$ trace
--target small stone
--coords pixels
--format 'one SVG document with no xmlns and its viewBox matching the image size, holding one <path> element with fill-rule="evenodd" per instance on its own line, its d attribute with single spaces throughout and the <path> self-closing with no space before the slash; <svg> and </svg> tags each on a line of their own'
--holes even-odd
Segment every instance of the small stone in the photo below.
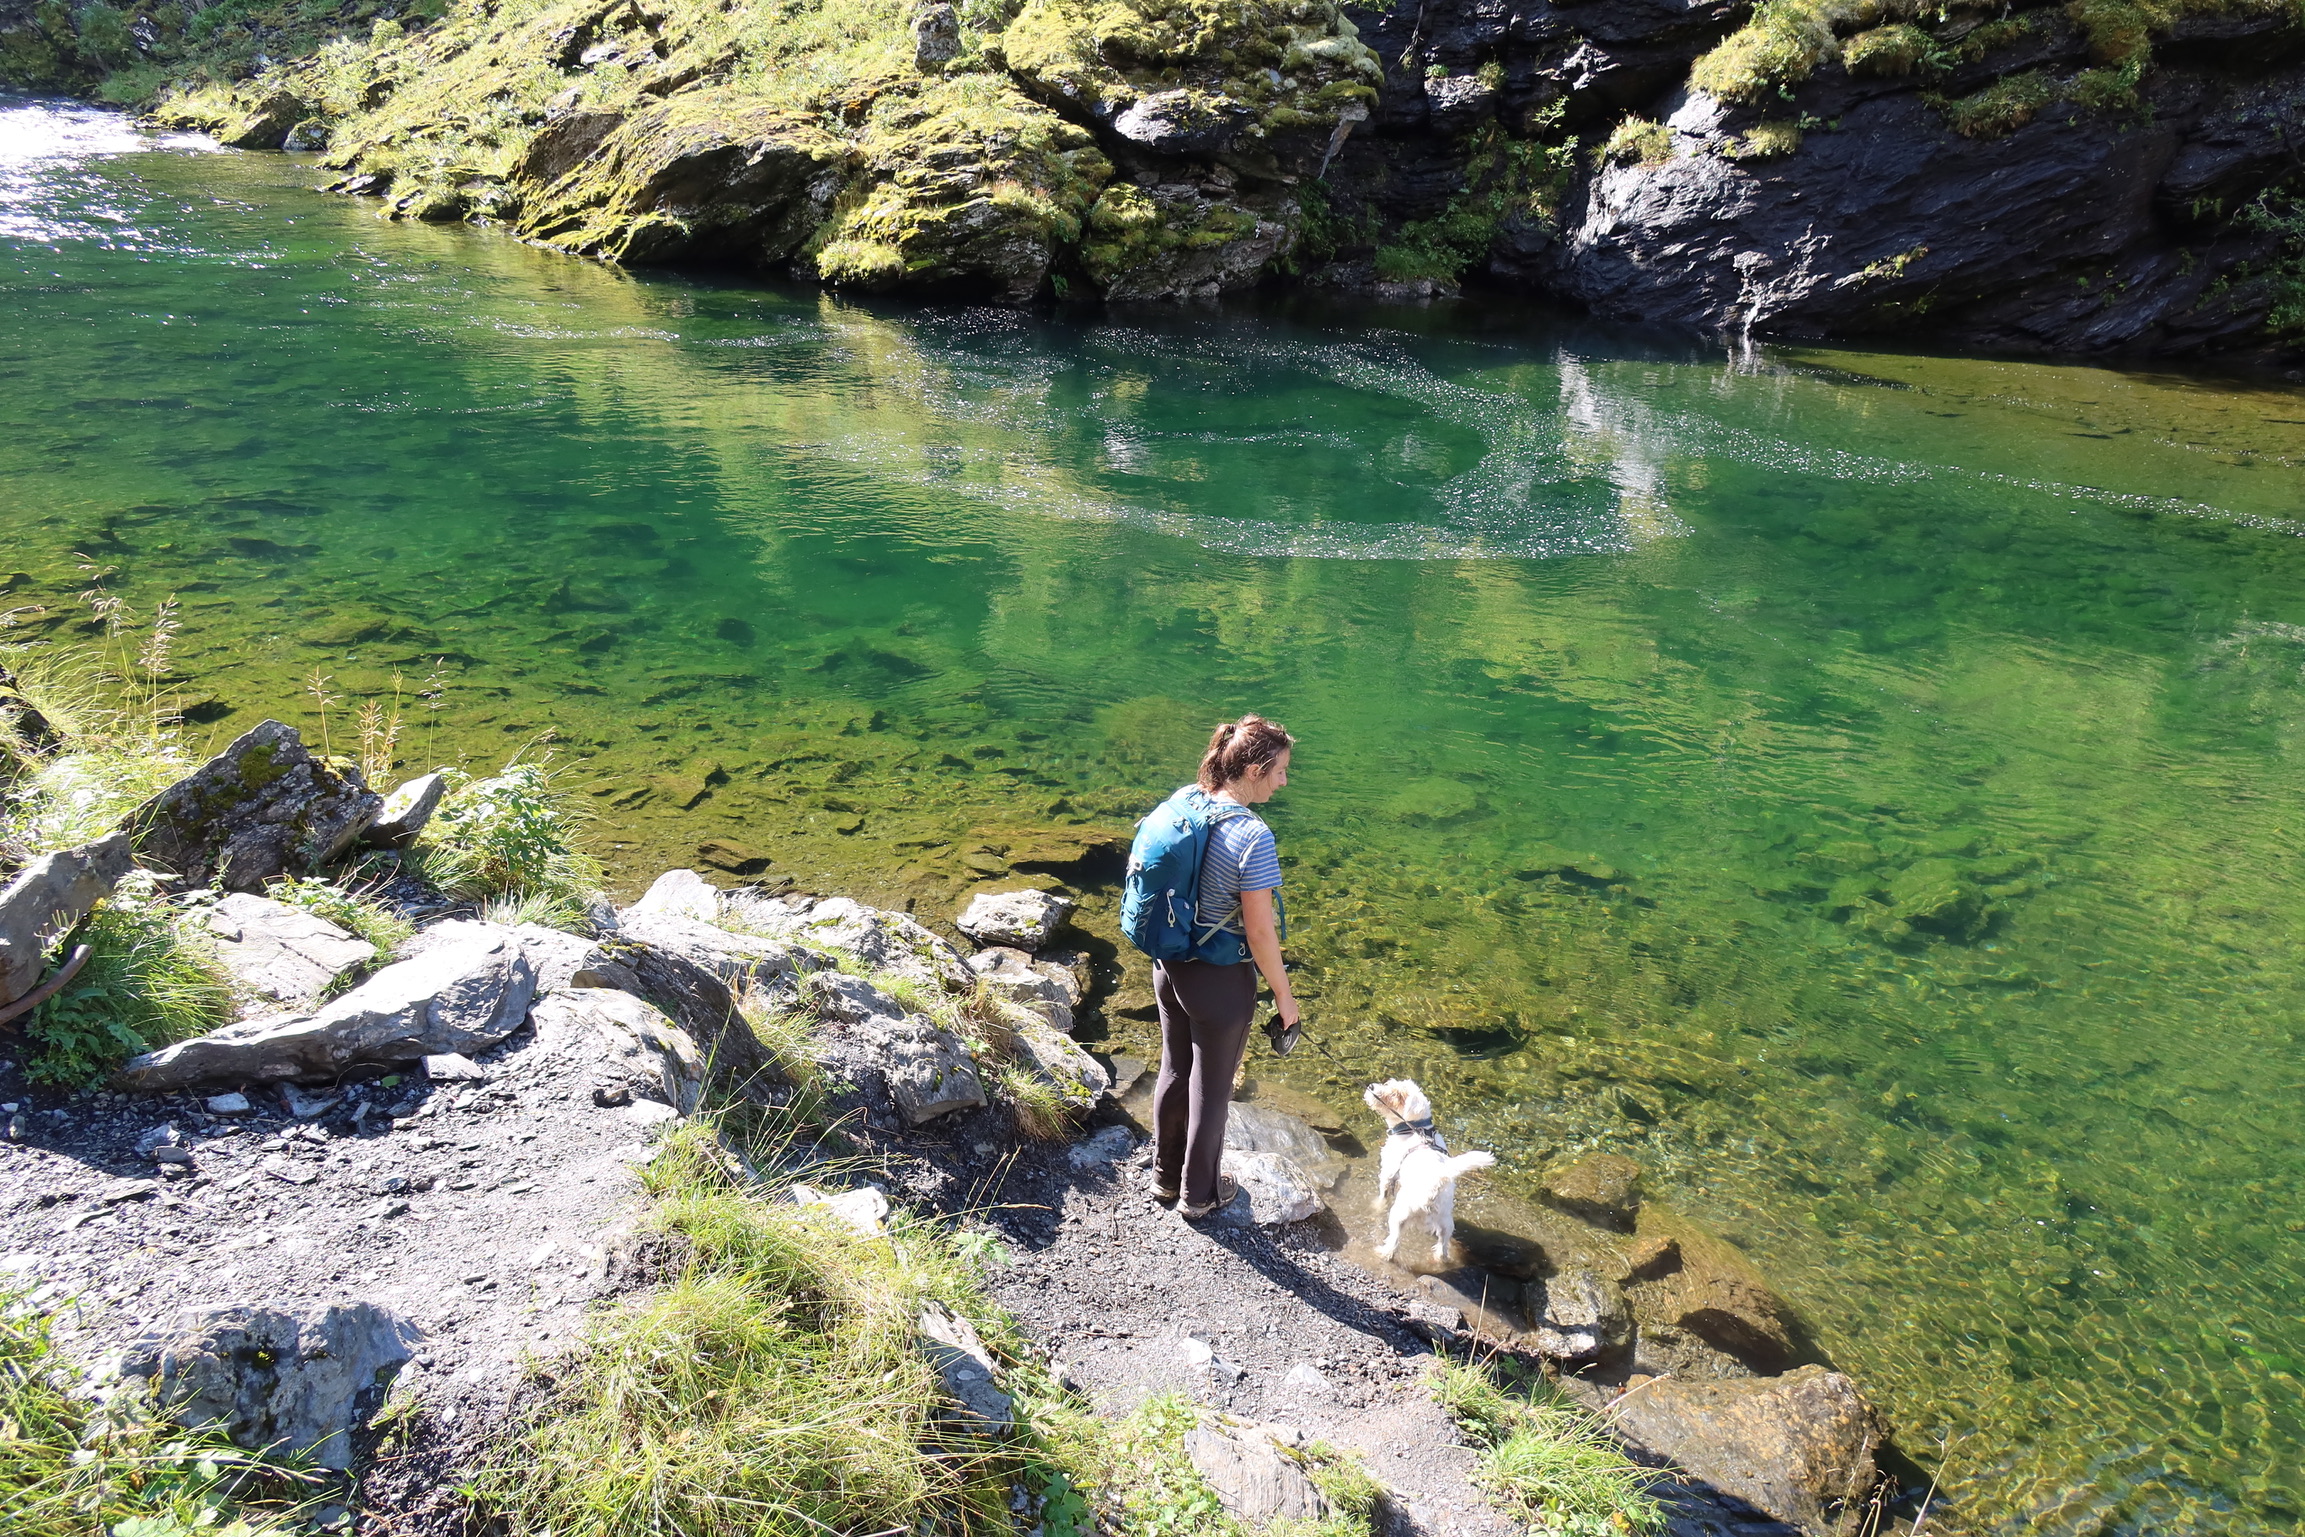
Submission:
<svg viewBox="0 0 2305 1537">
<path fill-rule="evenodd" d="M 422 1060 L 424 1074 L 431 1082 L 469 1082 L 486 1083 L 489 1075 L 476 1063 L 462 1053 L 439 1053 L 425 1056 Z"/>
<path fill-rule="evenodd" d="M 620 1084 L 593 1087 L 590 1100 L 597 1108 L 619 1108 L 632 1103 L 632 1095 L 628 1085 Z"/>
<path fill-rule="evenodd" d="M 824 1209 L 864 1237 L 881 1237 L 885 1232 L 885 1220 L 891 1208 L 887 1196 L 879 1187 L 870 1185 L 847 1191 L 827 1193 L 805 1184 L 796 1184 L 791 1189 L 791 1198 L 795 1204 Z"/>
<path fill-rule="evenodd" d="M 659 914 L 713 923 L 720 915 L 721 895 L 693 870 L 676 869 L 667 871 L 658 877 L 641 899 L 624 911 L 628 914 Z"/>
<path fill-rule="evenodd" d="M 1188 1365 L 1197 1368 L 1206 1368 L 1215 1358 L 1213 1347 L 1207 1342 L 1190 1335 L 1180 1338 L 1179 1345 L 1180 1353 Z"/>
<path fill-rule="evenodd" d="M 979 944 L 1009 946 L 1031 953 L 1042 949 L 1067 922 L 1076 905 L 1068 899 L 1035 888 L 1009 892 L 978 894 L 958 918 L 956 927 Z"/>
<path fill-rule="evenodd" d="M 170 1145 L 156 1148 L 151 1151 L 151 1156 L 157 1164 L 170 1166 L 187 1167 L 193 1163 L 193 1155 L 189 1149 L 179 1146 Z"/>
<path fill-rule="evenodd" d="M 297 1185 L 310 1184 L 318 1178 L 317 1172 L 311 1170 L 292 1166 L 268 1166 L 265 1171 L 272 1176 L 285 1182 Z"/>
<path fill-rule="evenodd" d="M 169 1163 L 163 1163 L 156 1168 L 156 1176 L 163 1181 L 177 1181 L 193 1177 L 193 1170 L 187 1167 Z"/>
<path fill-rule="evenodd" d="M 254 1108 L 247 1096 L 238 1092 L 228 1092 L 209 1097 L 203 1101 L 205 1111 L 211 1115 L 222 1117 L 248 1115 Z"/>
<path fill-rule="evenodd" d="M 1333 1382 L 1315 1366 L 1308 1362 L 1301 1362 L 1292 1366 L 1283 1379 L 1286 1386 L 1322 1392 L 1333 1391 Z"/>
<path fill-rule="evenodd" d="M 308 1095 L 290 1086 L 283 1091 L 283 1099 L 291 1114 L 298 1119 L 307 1121 L 320 1117 L 336 1107 L 341 1101 L 341 1095 Z"/>
<path fill-rule="evenodd" d="M 364 840 L 368 846 L 385 849 L 405 848 L 414 843 L 438 808 L 447 788 L 446 775 L 435 771 L 403 783 L 385 799 L 377 820 L 367 831 Z"/>
<path fill-rule="evenodd" d="M 105 1204 L 117 1204 L 150 1196 L 156 1189 L 154 1182 L 148 1179 L 130 1178 L 121 1178 L 110 1181 L 95 1192 L 95 1200 Z"/>
<path fill-rule="evenodd" d="M 1126 1127 L 1112 1126 L 1099 1131 L 1068 1150 L 1068 1161 L 1076 1170 L 1112 1166 L 1128 1157 L 1135 1151 L 1135 1137 Z"/>
<path fill-rule="evenodd" d="M 28 1133 L 28 1125 L 26 1117 L 19 1113 L 10 1116 L 7 1122 L 7 1136 L 11 1142 L 22 1142 Z"/>
</svg>

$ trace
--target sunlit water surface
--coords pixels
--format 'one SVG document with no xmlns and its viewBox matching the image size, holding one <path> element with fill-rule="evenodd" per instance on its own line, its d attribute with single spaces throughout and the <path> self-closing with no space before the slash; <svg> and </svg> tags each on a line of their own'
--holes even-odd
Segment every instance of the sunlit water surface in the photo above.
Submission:
<svg viewBox="0 0 2305 1537">
<path fill-rule="evenodd" d="M 403 760 L 491 763 L 543 733 L 602 810 L 601 847 L 626 883 L 714 838 L 751 845 L 798 882 L 946 912 L 1020 826 L 1120 826 L 1184 775 L 1210 718 L 1254 706 L 1301 734 L 1295 782 L 1275 810 L 1322 1054 L 1294 1082 L 1346 1114 L 1370 1074 L 1423 1078 L 1461 1141 L 1500 1149 L 1507 1189 L 1573 1148 L 1634 1152 L 1671 1199 L 1746 1245 L 1806 1312 L 1980 1529 L 2068 1534 L 2300 1531 L 2305 1343 L 2300 747 L 2305 741 L 2305 399 L 2294 389 L 2069 368 L 1818 351 L 1737 356 L 1511 315 L 1154 315 L 1068 320 L 964 308 L 916 309 L 600 270 L 481 232 L 397 226 L 309 190 L 313 167 L 140 134 L 95 113 L 0 105 L 0 576 L 25 634 L 76 635 L 80 551 L 141 611 L 181 593 L 192 717 L 219 740 L 272 712 L 319 731 L 298 681 L 317 667 L 343 697 L 409 696 Z M 1134 979 L 1111 1009 L 1112 1046 L 1144 1047 Z"/>
</svg>

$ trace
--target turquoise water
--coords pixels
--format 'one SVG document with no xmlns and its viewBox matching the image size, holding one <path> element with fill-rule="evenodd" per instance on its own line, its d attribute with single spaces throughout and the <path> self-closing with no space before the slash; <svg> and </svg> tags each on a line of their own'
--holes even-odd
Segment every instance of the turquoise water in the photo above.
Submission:
<svg viewBox="0 0 2305 1537">
<path fill-rule="evenodd" d="M 532 251 L 493 233 L 379 223 L 368 204 L 310 195 L 314 167 L 136 136 L 110 118 L 0 105 L 0 578 L 20 636 L 84 638 L 79 552 L 141 613 L 177 593 L 191 718 L 219 740 L 272 713 L 319 732 L 308 675 L 345 700 L 403 697 L 402 763 L 493 762 L 541 737 L 600 808 L 599 847 L 626 884 L 720 839 L 775 857 L 774 873 L 938 914 L 1048 827 L 1120 828 L 1185 774 L 1209 720 L 1248 707 L 1282 718 L 1304 742 L 1275 818 L 1317 1032 L 1295 1085 L 1349 1114 L 1370 1075 L 1417 1075 L 1512 1187 L 1577 1147 L 1631 1151 L 1673 1201 L 1749 1248 L 1946 1480 L 1964 1524 L 1997 1532 L 2231 1533 L 2305 1530 L 2305 1161 L 2297 754 L 2305 739 L 2305 393 L 2262 383 L 1818 350 L 1737 354 L 1511 311 L 1174 313 L 1080 318 L 871 306 L 717 279 L 639 278 Z M 1143 1044 L 1136 978 L 1114 999 L 1112 1045 Z"/>
</svg>

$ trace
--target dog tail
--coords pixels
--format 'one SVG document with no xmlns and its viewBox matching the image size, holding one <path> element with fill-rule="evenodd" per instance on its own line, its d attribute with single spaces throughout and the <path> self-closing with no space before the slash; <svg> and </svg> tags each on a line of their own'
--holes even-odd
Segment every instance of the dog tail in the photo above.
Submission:
<svg viewBox="0 0 2305 1537">
<path fill-rule="evenodd" d="M 1449 1172 L 1452 1177 L 1457 1177 L 1469 1172 L 1491 1168 L 1497 1162 L 1492 1154 L 1484 1151 L 1471 1151 L 1452 1157 L 1449 1161 Z"/>
</svg>

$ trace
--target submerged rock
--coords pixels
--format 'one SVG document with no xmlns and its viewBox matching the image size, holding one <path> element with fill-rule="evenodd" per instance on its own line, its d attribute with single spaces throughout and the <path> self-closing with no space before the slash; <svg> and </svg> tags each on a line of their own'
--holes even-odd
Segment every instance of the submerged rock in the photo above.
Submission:
<svg viewBox="0 0 2305 1537">
<path fill-rule="evenodd" d="M 132 867 L 132 846 L 126 834 L 116 833 L 82 847 L 40 856 L 0 888 L 0 1007 L 24 997 L 40 985 L 45 965 L 45 946 L 85 916 L 114 889 Z"/>
<path fill-rule="evenodd" d="M 1545 1176 L 1541 1192 L 1548 1203 L 1598 1225 L 1631 1232 L 1641 1205 L 1640 1169 L 1635 1161 L 1618 1155 L 1595 1152 Z"/>
<path fill-rule="evenodd" d="M 260 893 L 264 885 L 283 876 L 305 876 L 341 857 L 376 819 L 383 802 L 352 773 L 340 773 L 310 753 L 293 727 L 265 720 L 195 772 L 141 806 L 124 823 L 143 862 L 190 885 Z"/>
<path fill-rule="evenodd" d="M 216 1426 L 243 1448 L 309 1459 L 319 1467 L 341 1471 L 352 1465 L 353 1435 L 397 1370 L 412 1358 L 423 1337 L 415 1327 L 383 1308 L 359 1301 L 304 1315 L 251 1305 L 202 1311 L 129 1347 L 122 1362 L 123 1375 L 147 1380 L 155 1407 L 175 1422 L 189 1427 Z"/>
<path fill-rule="evenodd" d="M 1829 1537 L 1847 1530 L 1880 1477 L 1875 1458 L 1882 1439 L 1878 1415 L 1847 1376 L 1810 1364 L 1781 1377 L 1705 1382 L 1664 1378 L 1636 1379 L 1608 1411 L 1617 1432 L 1639 1449 L 1669 1460 L 1716 1488 L 1814 1537 Z"/>
</svg>

